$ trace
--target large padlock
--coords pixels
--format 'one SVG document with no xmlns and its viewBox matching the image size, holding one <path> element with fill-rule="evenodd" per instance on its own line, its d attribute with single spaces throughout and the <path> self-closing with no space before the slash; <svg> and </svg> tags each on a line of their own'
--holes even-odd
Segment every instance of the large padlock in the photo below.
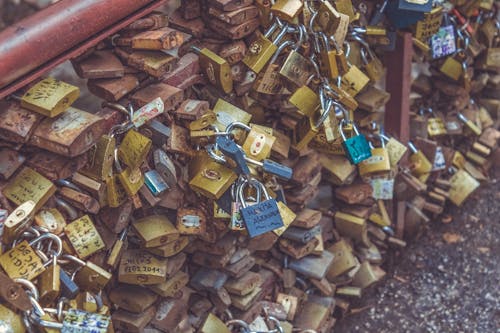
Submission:
<svg viewBox="0 0 500 333">
<path fill-rule="evenodd" d="M 105 248 L 104 242 L 91 219 L 88 215 L 85 215 L 68 224 L 64 229 L 65 234 L 80 259 L 84 259 Z"/>
<path fill-rule="evenodd" d="M 255 180 L 246 180 L 237 190 L 238 198 L 242 205 L 240 212 L 246 228 L 251 238 L 282 227 L 284 226 L 276 200 L 270 197 L 267 190 L 263 184 Z M 264 200 L 251 206 L 248 206 L 244 197 L 244 190 L 247 185 L 252 182 L 255 183 L 260 190 L 264 195 Z"/>
<path fill-rule="evenodd" d="M 354 123 L 352 126 L 355 136 L 348 139 L 346 137 L 343 130 L 344 124 L 347 124 L 347 121 L 343 119 L 339 125 L 339 130 L 341 134 L 343 142 L 342 144 L 346 153 L 347 158 L 349 159 L 352 164 L 358 164 L 363 161 L 371 157 L 371 150 L 367 140 L 364 135 L 359 133 Z"/>
<path fill-rule="evenodd" d="M 133 222 L 132 225 L 133 229 L 139 238 L 141 246 L 147 248 L 161 246 L 176 240 L 179 238 L 179 232 L 167 217 L 160 215 L 152 215 Z"/>
</svg>

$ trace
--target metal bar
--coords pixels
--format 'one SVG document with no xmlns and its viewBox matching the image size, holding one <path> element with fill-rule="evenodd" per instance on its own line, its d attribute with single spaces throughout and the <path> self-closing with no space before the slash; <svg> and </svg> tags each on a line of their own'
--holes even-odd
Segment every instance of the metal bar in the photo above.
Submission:
<svg viewBox="0 0 500 333">
<path fill-rule="evenodd" d="M 168 0 L 62 0 L 4 30 L 0 35 L 0 99 L 10 94 L 39 77 L 61 63 L 77 56 L 94 46 L 104 39 L 112 35 L 136 20 L 148 14 Z"/>
<path fill-rule="evenodd" d="M 396 137 L 405 144 L 409 141 L 410 111 L 411 73 L 413 49 L 411 33 L 404 33 L 398 37 L 395 51 L 386 54 L 385 60 L 387 71 L 387 81 L 386 89 L 392 95 L 386 107 L 384 126 L 386 132 Z M 404 202 L 395 201 L 392 205 L 393 210 L 391 215 L 396 221 L 396 236 L 402 239 L 404 232 L 404 222 L 406 207 Z M 405 164 L 404 157 L 401 163 Z"/>
</svg>

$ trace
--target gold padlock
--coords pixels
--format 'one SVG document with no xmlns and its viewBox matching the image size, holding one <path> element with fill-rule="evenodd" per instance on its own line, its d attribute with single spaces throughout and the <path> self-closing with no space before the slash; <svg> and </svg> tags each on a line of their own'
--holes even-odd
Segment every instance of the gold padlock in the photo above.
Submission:
<svg viewBox="0 0 500 333">
<path fill-rule="evenodd" d="M 32 86 L 21 98 L 21 106 L 25 108 L 39 113 L 45 116 L 52 118 L 63 112 L 74 103 L 79 96 L 80 92 L 79 88 L 61 81 L 49 77 Z"/>
<path fill-rule="evenodd" d="M 118 149 L 118 155 L 121 161 L 123 161 L 126 165 L 132 169 L 136 169 L 140 167 L 143 162 L 145 161 L 148 154 L 152 145 L 152 141 L 148 138 L 135 130 L 131 129 L 127 133 L 123 139 Z"/>
<path fill-rule="evenodd" d="M 328 281 L 333 281 L 339 276 L 348 272 L 357 266 L 359 262 L 355 256 L 354 256 L 352 247 L 349 245 L 345 239 L 340 239 L 340 240 L 327 249 L 328 251 L 334 254 L 333 262 L 327 274 Z"/>
<path fill-rule="evenodd" d="M 258 74 L 264 67 L 269 61 L 278 49 L 277 45 L 285 35 L 287 31 L 286 27 L 280 31 L 280 32 L 276 37 L 271 40 L 269 39 L 278 27 L 278 23 L 274 23 L 263 35 L 259 35 L 256 40 L 253 41 L 248 48 L 248 51 L 245 57 L 242 61 L 247 66 L 253 71 Z"/>
<path fill-rule="evenodd" d="M 92 149 L 90 153 L 91 159 L 89 163 L 89 166 L 80 170 L 81 173 L 96 180 L 100 181 L 104 180 L 110 176 L 112 171 L 113 164 L 114 158 L 114 153 L 116 146 L 116 141 L 113 135 L 103 135 Z"/>
<path fill-rule="evenodd" d="M 35 202 L 35 211 L 39 210 L 55 192 L 56 188 L 53 183 L 41 175 L 37 172 L 30 168 L 26 167 L 10 182 L 5 186 L 2 192 L 7 198 L 16 204 L 20 205 L 27 201 L 31 201 Z"/>
<path fill-rule="evenodd" d="M 289 98 L 289 102 L 297 108 L 300 114 L 307 117 L 311 117 L 314 113 L 320 106 L 320 102 L 319 97 L 312 89 L 307 86 L 302 86 L 295 91 Z"/>
<path fill-rule="evenodd" d="M 167 263 L 167 259 L 163 258 L 161 259 L 144 250 L 126 250 L 122 256 L 118 272 L 118 281 L 123 283 L 143 285 L 159 284 L 166 281 Z"/>
<path fill-rule="evenodd" d="M 480 186 L 480 183 L 470 175 L 467 171 L 463 170 L 459 170 L 450 178 L 451 187 L 449 193 L 449 200 L 459 207 L 467 198 L 471 194 Z"/>
<path fill-rule="evenodd" d="M 97 265 L 90 261 L 87 261 L 84 266 L 81 267 L 76 274 L 74 280 L 81 290 L 91 292 L 95 294 L 99 294 L 104 288 L 111 279 L 112 278 L 112 274 L 101 267 Z"/>
<path fill-rule="evenodd" d="M 141 241 L 141 246 L 146 248 L 162 246 L 163 245 L 174 241 L 178 239 L 180 235 L 179 232 L 168 218 L 162 215 L 152 215 L 133 222 L 132 225 L 133 229 Z"/>
<path fill-rule="evenodd" d="M 391 171 L 391 167 L 390 162 L 388 150 L 386 149 L 384 139 L 380 137 L 381 147 L 371 148 L 371 157 L 363 161 L 358 164 L 359 171 L 360 177 L 367 177 L 377 175 L 385 175 Z"/>
<path fill-rule="evenodd" d="M 192 190 L 201 194 L 211 199 L 215 200 L 219 199 L 222 195 L 231 185 L 237 178 L 237 174 L 230 169 L 214 161 L 206 153 L 200 157 L 194 158 L 198 161 L 193 160 L 191 164 L 200 164 L 197 173 L 190 173 L 191 177 L 189 184 Z"/>
<path fill-rule="evenodd" d="M 4 223 L 3 231 L 2 240 L 4 244 L 10 244 L 26 230 L 31 224 L 33 219 L 35 206 L 35 202 L 30 200 L 22 204 L 15 209 L 7 218 Z"/>
<path fill-rule="evenodd" d="M 346 73 L 342 77 L 342 87 L 350 96 L 354 97 L 369 83 L 370 79 L 369 77 L 356 66 L 352 65 Z"/>
<path fill-rule="evenodd" d="M 298 16 L 302 10 L 303 6 L 303 2 L 299 0 L 277 0 L 271 8 L 271 12 L 278 17 L 290 23 L 296 23 L 295 20 Z"/>
<path fill-rule="evenodd" d="M 206 48 L 200 49 L 196 47 L 192 46 L 192 48 L 200 57 L 199 62 L 201 68 L 206 75 L 210 83 L 214 85 L 228 95 L 233 89 L 233 80 L 231 72 L 231 68 L 227 61 L 215 53 Z"/>
<path fill-rule="evenodd" d="M 91 219 L 88 215 L 85 215 L 68 224 L 64 229 L 65 234 L 80 259 L 84 259 L 97 252 L 105 248 L 104 242 Z"/>
<path fill-rule="evenodd" d="M 118 149 L 115 149 L 114 157 L 116 172 L 117 170 L 117 177 L 119 181 L 123 187 L 125 191 L 129 196 L 133 196 L 138 193 L 141 188 L 144 184 L 144 176 L 141 171 L 138 167 L 133 169 L 129 167 L 125 169 L 122 169 L 121 165 L 118 158 Z"/>
<path fill-rule="evenodd" d="M 423 153 L 423 152 L 417 149 L 412 142 L 409 142 L 408 145 L 412 153 L 410 156 L 410 160 L 413 164 L 413 168 L 412 171 L 415 175 L 420 177 L 421 176 L 428 174 L 432 171 L 433 165 Z"/>
</svg>

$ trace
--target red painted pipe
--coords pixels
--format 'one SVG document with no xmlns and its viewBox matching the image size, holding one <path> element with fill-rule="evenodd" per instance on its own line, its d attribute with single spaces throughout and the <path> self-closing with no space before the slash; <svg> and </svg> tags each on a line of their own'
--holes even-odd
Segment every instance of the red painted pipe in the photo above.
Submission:
<svg viewBox="0 0 500 333">
<path fill-rule="evenodd" d="M 54 58 L 83 42 L 93 35 L 109 27 L 137 11 L 155 0 L 62 0 L 13 25 L 0 32 L 0 88 L 4 87 Z"/>
</svg>

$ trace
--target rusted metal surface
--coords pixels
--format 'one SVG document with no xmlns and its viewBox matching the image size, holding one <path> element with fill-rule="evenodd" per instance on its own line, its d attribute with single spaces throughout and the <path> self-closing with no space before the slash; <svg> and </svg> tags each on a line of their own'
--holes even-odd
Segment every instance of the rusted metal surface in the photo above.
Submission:
<svg viewBox="0 0 500 333">
<path fill-rule="evenodd" d="M 30 82 L 64 61 L 76 57 L 105 38 L 111 35 L 141 17 L 148 14 L 168 0 L 63 0 L 9 27 L 0 33 L 0 98 L 4 97 Z"/>
<path fill-rule="evenodd" d="M 413 52 L 412 37 L 411 33 L 404 33 L 398 37 L 395 51 L 391 52 L 386 55 L 385 62 L 387 69 L 387 91 L 392 95 L 386 107 L 384 125 L 386 132 L 397 137 L 402 142 L 406 144 L 409 140 L 410 112 L 411 73 L 412 56 Z M 396 222 L 396 233 L 397 237 L 402 237 L 404 232 L 404 219 L 406 207 L 404 202 L 395 201 L 392 206 L 393 210 L 392 215 Z M 404 165 L 404 161 L 400 162 Z"/>
</svg>

